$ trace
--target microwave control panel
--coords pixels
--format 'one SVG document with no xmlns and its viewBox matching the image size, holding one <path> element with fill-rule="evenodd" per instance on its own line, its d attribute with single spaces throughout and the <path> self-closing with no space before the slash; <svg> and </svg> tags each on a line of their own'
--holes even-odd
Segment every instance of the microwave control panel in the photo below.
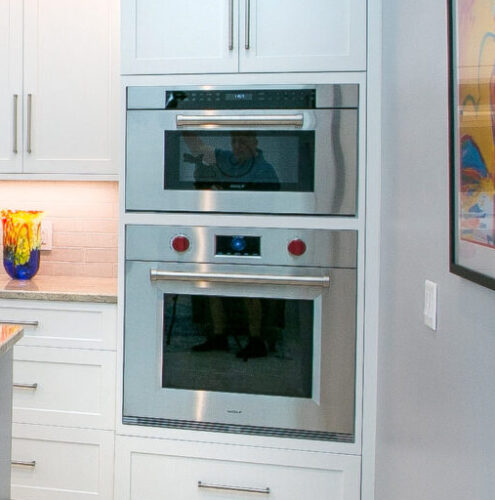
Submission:
<svg viewBox="0 0 495 500">
<path fill-rule="evenodd" d="M 165 109 L 195 110 L 206 109 L 300 109 L 316 109 L 316 91 L 312 89 L 250 89 L 244 90 L 180 90 L 166 91 L 165 98 Z"/>
</svg>

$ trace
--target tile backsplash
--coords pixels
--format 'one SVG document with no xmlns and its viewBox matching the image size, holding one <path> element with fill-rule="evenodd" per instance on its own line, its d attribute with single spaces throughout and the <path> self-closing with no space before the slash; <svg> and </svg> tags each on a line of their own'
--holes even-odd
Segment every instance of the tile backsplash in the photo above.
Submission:
<svg viewBox="0 0 495 500">
<path fill-rule="evenodd" d="M 117 277 L 118 227 L 118 186 L 117 182 L 83 181 L 0 181 L 0 209 L 25 210 L 44 210 L 45 219 L 52 222 L 53 230 L 52 250 L 42 251 L 39 275 L 53 275 L 111 277 Z M 1 264 L 0 274 L 5 273 Z"/>
</svg>

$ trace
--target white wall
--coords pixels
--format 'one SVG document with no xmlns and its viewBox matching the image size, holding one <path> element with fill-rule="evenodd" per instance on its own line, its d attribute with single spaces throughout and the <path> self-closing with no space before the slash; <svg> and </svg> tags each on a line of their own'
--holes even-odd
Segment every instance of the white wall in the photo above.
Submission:
<svg viewBox="0 0 495 500">
<path fill-rule="evenodd" d="M 443 0 L 383 0 L 383 158 L 381 292 L 376 480 L 376 500 L 493 500 L 495 496 L 495 342 L 495 292 L 449 273 L 448 155 L 447 76 L 447 2 Z M 431 279 L 439 284 L 439 312 L 437 333 L 423 325 L 424 279 Z"/>
</svg>

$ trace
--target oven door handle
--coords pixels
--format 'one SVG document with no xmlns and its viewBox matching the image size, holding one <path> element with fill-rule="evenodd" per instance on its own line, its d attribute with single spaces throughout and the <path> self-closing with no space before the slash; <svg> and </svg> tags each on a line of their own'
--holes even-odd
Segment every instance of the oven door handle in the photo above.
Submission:
<svg viewBox="0 0 495 500">
<path fill-rule="evenodd" d="M 304 115 L 301 113 L 294 114 L 252 115 L 186 115 L 178 114 L 176 117 L 176 123 L 177 127 L 220 126 L 238 127 L 243 126 L 293 126 L 299 128 L 303 127 L 304 123 Z"/>
<path fill-rule="evenodd" d="M 330 276 L 284 276 L 276 275 L 254 274 L 220 273 L 188 272 L 160 271 L 162 270 L 150 269 L 150 281 L 159 281 L 163 280 L 168 281 L 201 281 L 221 283 L 255 284 L 274 285 L 284 285 L 315 286 L 327 288 L 330 286 Z"/>
</svg>

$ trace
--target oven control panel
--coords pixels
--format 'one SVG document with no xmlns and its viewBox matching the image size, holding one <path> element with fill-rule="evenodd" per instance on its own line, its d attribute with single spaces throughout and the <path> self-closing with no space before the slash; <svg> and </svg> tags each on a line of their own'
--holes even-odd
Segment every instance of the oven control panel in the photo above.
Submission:
<svg viewBox="0 0 495 500">
<path fill-rule="evenodd" d="M 353 230 L 336 230 L 301 228 L 289 228 L 186 226 L 135 225 L 131 224 L 126 226 L 126 261 L 141 261 L 214 264 L 212 263 L 272 266 L 285 266 L 355 268 L 357 261 L 357 232 Z"/>
<path fill-rule="evenodd" d="M 229 256 L 235 256 L 256 257 L 260 256 L 260 236 L 228 235 L 215 235 L 215 255 L 220 256 L 224 255 Z"/>
</svg>

